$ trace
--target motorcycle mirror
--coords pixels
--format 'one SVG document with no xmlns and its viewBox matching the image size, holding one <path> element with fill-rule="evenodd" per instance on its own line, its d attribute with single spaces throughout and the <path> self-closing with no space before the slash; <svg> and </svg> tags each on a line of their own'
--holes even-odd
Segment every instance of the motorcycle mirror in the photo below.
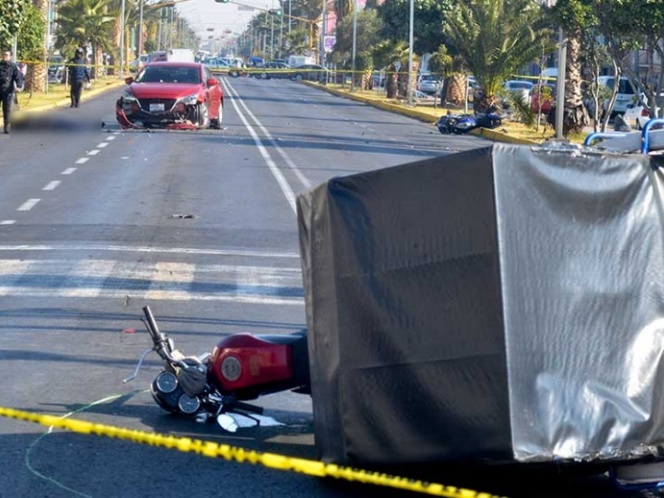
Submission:
<svg viewBox="0 0 664 498">
<path fill-rule="evenodd" d="M 233 433 L 237 431 L 238 425 L 235 419 L 231 415 L 225 414 L 221 414 L 217 416 L 217 422 L 221 428 L 229 432 Z"/>
</svg>

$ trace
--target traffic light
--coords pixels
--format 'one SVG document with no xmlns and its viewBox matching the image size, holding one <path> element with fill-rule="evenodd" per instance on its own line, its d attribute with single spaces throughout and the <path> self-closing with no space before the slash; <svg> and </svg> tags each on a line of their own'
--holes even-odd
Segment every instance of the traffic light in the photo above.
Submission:
<svg viewBox="0 0 664 498">
<path fill-rule="evenodd" d="M 282 14 L 282 13 L 281 9 L 270 9 L 269 8 L 268 13 L 272 15 L 281 16 Z"/>
<path fill-rule="evenodd" d="M 230 0 L 215 0 L 216 3 L 229 3 Z"/>
</svg>

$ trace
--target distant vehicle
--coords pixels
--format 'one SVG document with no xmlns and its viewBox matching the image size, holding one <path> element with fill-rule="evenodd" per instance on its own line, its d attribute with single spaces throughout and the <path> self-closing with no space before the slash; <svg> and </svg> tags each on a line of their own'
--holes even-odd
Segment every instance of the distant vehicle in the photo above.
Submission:
<svg viewBox="0 0 664 498">
<path fill-rule="evenodd" d="M 288 79 L 292 78 L 292 72 L 290 66 L 284 62 L 279 60 L 275 60 L 266 62 L 263 66 L 255 76 L 259 77 L 262 79 L 269 79 L 273 78 L 278 79 Z"/>
<path fill-rule="evenodd" d="M 285 61 L 290 67 L 294 67 L 301 66 L 307 64 L 314 64 L 315 60 L 313 57 L 301 55 L 290 55 Z"/>
<path fill-rule="evenodd" d="M 193 50 L 189 49 L 176 48 L 172 48 L 166 51 L 166 60 L 170 62 L 195 62 L 195 54 Z"/>
<path fill-rule="evenodd" d="M 146 54 L 142 55 L 137 59 L 129 63 L 129 71 L 133 73 L 135 73 L 139 71 L 148 61 L 148 56 L 149 55 Z"/>
<path fill-rule="evenodd" d="M 426 94 L 430 94 L 432 95 L 441 92 L 443 87 L 443 80 L 430 73 L 426 73 L 419 76 L 417 84 L 417 90 Z"/>
<path fill-rule="evenodd" d="M 529 81 L 515 80 L 509 80 L 504 83 L 504 88 L 510 92 L 517 93 L 521 93 L 526 101 L 528 101 L 529 93 L 532 89 L 534 87 L 534 83 Z"/>
<path fill-rule="evenodd" d="M 620 77 L 618 91 L 612 112 L 612 116 L 626 112 L 629 104 L 633 104 L 638 100 L 635 89 L 632 86 L 627 77 Z M 599 76 L 598 81 L 599 85 L 607 88 L 611 91 L 613 90 L 615 83 L 615 76 Z M 607 111 L 610 98 L 603 99 L 603 112 Z"/>
<path fill-rule="evenodd" d="M 116 102 L 116 119 L 122 128 L 155 128 L 182 129 L 219 128 L 223 117 L 223 92 L 218 79 L 213 77 L 207 67 L 200 63 L 182 62 L 154 62 L 146 65 L 135 78 L 131 77 L 126 79 L 127 86 L 122 95 Z"/>
<path fill-rule="evenodd" d="M 48 66 L 47 70 L 48 74 L 48 83 L 64 83 L 66 70 L 65 72 L 64 58 L 60 55 L 55 55 L 48 58 Z"/>
<path fill-rule="evenodd" d="M 147 63 L 155 62 L 166 61 L 166 52 L 164 51 L 154 51 L 149 53 L 147 59 Z"/>
<path fill-rule="evenodd" d="M 212 71 L 228 70 L 230 66 L 226 61 L 216 58 L 209 58 L 205 60 L 204 64 Z"/>
<path fill-rule="evenodd" d="M 323 83 L 328 81 L 329 70 L 323 66 L 316 64 L 306 64 L 295 67 L 291 78 L 296 81 L 308 80 L 309 81 L 315 81 Z"/>
<path fill-rule="evenodd" d="M 650 119 L 651 119 L 649 109 L 644 103 L 644 99 L 636 104 L 628 104 L 627 109 L 622 118 L 632 127 L 641 130 Z M 656 99 L 654 111 L 655 116 L 659 116 L 660 111 L 664 105 L 664 92 L 659 94 L 659 95 Z"/>
</svg>

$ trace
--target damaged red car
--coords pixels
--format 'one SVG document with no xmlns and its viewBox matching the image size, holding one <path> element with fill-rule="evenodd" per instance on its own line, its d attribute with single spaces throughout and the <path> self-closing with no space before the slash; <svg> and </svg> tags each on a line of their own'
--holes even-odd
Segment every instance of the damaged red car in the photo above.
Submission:
<svg viewBox="0 0 664 498">
<path fill-rule="evenodd" d="M 223 91 L 219 80 L 213 76 L 203 64 L 180 62 L 156 62 L 145 65 L 135 78 L 130 77 L 125 80 L 127 84 L 122 95 L 116 102 L 116 119 L 123 129 L 136 128 L 140 129 L 149 128 L 184 129 L 220 128 L 223 117 Z"/>
</svg>

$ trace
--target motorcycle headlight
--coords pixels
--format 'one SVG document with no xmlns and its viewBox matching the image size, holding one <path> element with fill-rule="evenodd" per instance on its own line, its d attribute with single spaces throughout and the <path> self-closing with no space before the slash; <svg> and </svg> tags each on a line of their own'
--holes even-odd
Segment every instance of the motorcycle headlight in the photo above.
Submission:
<svg viewBox="0 0 664 498">
<path fill-rule="evenodd" d="M 193 94 L 182 98 L 178 100 L 178 103 L 181 103 L 185 105 L 196 105 L 198 102 L 198 94 Z"/>
</svg>

